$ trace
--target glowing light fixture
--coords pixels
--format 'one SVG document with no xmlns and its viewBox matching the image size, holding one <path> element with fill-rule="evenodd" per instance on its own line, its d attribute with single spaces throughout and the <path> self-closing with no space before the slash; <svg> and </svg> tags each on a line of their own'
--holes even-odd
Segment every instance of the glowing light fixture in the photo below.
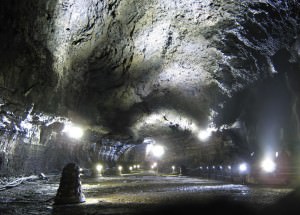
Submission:
<svg viewBox="0 0 300 215">
<path fill-rule="evenodd" d="M 200 130 L 198 134 L 198 138 L 202 141 L 204 141 L 208 140 L 212 133 L 212 131 L 215 129 L 208 127 L 210 128 L 208 128 L 204 130 Z"/>
<path fill-rule="evenodd" d="M 103 168 L 104 167 L 100 164 L 99 163 L 96 167 L 96 169 L 100 174 L 101 172 Z"/>
<path fill-rule="evenodd" d="M 152 168 L 151 166 L 152 169 L 156 167 L 157 167 L 157 163 L 155 163 L 157 162 L 153 163 Z"/>
<path fill-rule="evenodd" d="M 247 164 L 245 163 L 241 163 L 239 166 L 239 171 L 242 173 L 246 172 L 248 168 L 247 169 Z"/>
<path fill-rule="evenodd" d="M 165 150 L 163 146 L 159 145 L 154 145 L 151 150 L 153 155 L 156 157 L 161 157 L 165 152 Z"/>
<path fill-rule="evenodd" d="M 123 168 L 122 166 L 118 166 L 118 170 L 121 172 Z"/>
<path fill-rule="evenodd" d="M 274 161 L 269 158 L 266 158 L 266 159 L 262 161 L 261 166 L 264 171 L 269 173 L 275 171 L 276 167 L 276 165 Z"/>
<path fill-rule="evenodd" d="M 131 167 L 130 165 L 129 170 L 132 171 L 133 169 L 132 165 Z"/>
<path fill-rule="evenodd" d="M 75 139 L 80 139 L 83 135 L 83 130 L 79 127 L 75 126 L 71 124 L 65 124 L 65 126 L 62 132 L 68 133 L 67 134 L 68 136 Z"/>
<path fill-rule="evenodd" d="M 211 132 L 206 130 L 202 130 L 204 131 L 200 131 L 198 135 L 199 139 L 203 141 L 208 140 L 208 138 L 211 136 Z"/>
<path fill-rule="evenodd" d="M 175 165 L 172 165 L 171 169 L 172 167 L 172 173 L 175 173 Z"/>
</svg>

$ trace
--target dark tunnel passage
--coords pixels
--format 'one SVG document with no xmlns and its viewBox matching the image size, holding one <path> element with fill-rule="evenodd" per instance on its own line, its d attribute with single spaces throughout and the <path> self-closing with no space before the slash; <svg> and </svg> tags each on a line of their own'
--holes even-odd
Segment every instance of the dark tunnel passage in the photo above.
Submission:
<svg viewBox="0 0 300 215">
<path fill-rule="evenodd" d="M 299 212 L 298 200 L 300 180 L 300 72 L 300 2 L 293 0 L 239 0 L 235 1 L 211 0 L 202 1 L 194 0 L 151 0 L 147 1 L 131 0 L 27 0 L 2 0 L 0 11 L 0 214 L 126 214 L 158 212 L 180 214 L 185 212 L 198 213 L 206 210 L 210 213 L 277 214 Z M 55 204 L 59 194 L 61 204 Z M 71 188 L 65 190 L 62 183 Z"/>
</svg>

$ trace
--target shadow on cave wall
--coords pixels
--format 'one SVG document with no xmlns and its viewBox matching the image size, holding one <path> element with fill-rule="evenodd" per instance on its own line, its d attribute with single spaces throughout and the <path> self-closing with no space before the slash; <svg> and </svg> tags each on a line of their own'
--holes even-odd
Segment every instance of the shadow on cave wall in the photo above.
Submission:
<svg viewBox="0 0 300 215">
<path fill-rule="evenodd" d="M 42 18 L 46 22 L 50 23 L 52 18 L 51 16 L 57 1 L 48 4 L 48 10 L 46 10 L 46 1 L 31 0 L 26 2 L 22 2 L 14 0 L 8 1 L 1 2 L 1 12 L 0 19 L 2 24 L 0 34 L 1 41 L 0 42 L 0 80 L 1 96 L 8 100 L 18 100 L 26 104 L 36 103 L 36 108 L 46 111 L 54 111 L 57 107 L 57 101 L 49 102 L 54 97 L 53 90 L 56 85 L 57 78 L 52 69 L 53 61 L 52 55 L 45 46 L 44 41 L 46 36 L 37 34 L 36 28 L 40 27 L 40 21 Z M 45 101 L 45 96 L 49 99 Z"/>
<path fill-rule="evenodd" d="M 285 49 L 281 49 L 271 58 L 277 73 L 271 77 L 257 82 L 246 89 L 235 94 L 231 99 L 227 100 L 222 108 L 218 107 L 219 115 L 215 118 L 215 122 L 218 126 L 225 125 L 233 126 L 237 122 L 243 123 L 246 129 L 243 131 L 235 132 L 233 136 L 245 137 L 243 142 L 249 145 L 249 149 L 255 151 L 265 150 L 265 146 L 267 142 L 272 142 L 273 147 L 296 153 L 300 150 L 297 147 L 299 140 L 298 131 L 299 133 L 299 107 L 298 100 L 300 93 L 298 84 L 300 80 L 300 75 L 298 74 L 299 62 L 290 62 L 291 56 L 290 52 Z"/>
<path fill-rule="evenodd" d="M 0 129 L 1 135 L 0 148 L 1 166 L 1 174 L 8 174 L 21 173 L 33 171 L 38 171 L 39 166 L 35 167 L 35 162 L 39 161 L 43 151 L 33 139 L 31 144 L 25 143 L 25 139 L 23 131 L 26 130 L 21 123 L 25 120 L 32 110 L 33 107 L 35 112 L 44 111 L 54 112 L 57 108 L 59 96 L 52 93 L 58 80 L 52 69 L 53 60 L 52 55 L 46 47 L 44 43 L 46 35 L 40 36 L 37 30 L 42 20 L 46 22 L 51 22 L 51 16 L 57 1 L 52 1 L 53 4 L 49 4 L 48 11 L 46 5 L 47 1 L 28 0 L 27 2 L 14 0 L 5 0 L 1 2 L 0 13 L 0 20 L 1 24 L 0 35 L 0 99 L 1 105 L 0 116 L 2 120 Z M 33 125 L 36 121 L 34 117 L 32 121 Z"/>
</svg>

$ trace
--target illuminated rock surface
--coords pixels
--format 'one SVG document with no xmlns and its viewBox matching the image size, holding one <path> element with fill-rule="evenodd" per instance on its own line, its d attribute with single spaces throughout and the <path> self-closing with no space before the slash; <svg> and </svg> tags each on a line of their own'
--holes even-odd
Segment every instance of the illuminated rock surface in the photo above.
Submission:
<svg viewBox="0 0 300 215">
<path fill-rule="evenodd" d="M 152 143 L 159 142 L 166 147 L 165 162 L 195 166 L 205 163 L 225 164 L 249 158 L 253 154 L 259 156 L 269 153 L 279 152 L 281 156 L 288 153 L 290 162 L 297 163 L 299 148 L 299 60 L 300 56 L 299 23 L 300 5 L 296 0 L 233 1 L 209 0 L 202 1 L 128 0 L 55 0 L 31 0 L 25 1 L 5 0 L 1 3 L 0 16 L 1 25 L 0 36 L 0 167 L 3 175 L 59 171 L 68 162 L 76 161 L 82 166 L 91 167 L 97 161 L 107 162 L 111 167 L 118 162 L 130 162 L 144 159 L 146 140 L 150 137 Z M 80 140 L 70 139 L 62 132 L 64 124 L 71 121 L 85 129 L 85 133 Z"/>
</svg>

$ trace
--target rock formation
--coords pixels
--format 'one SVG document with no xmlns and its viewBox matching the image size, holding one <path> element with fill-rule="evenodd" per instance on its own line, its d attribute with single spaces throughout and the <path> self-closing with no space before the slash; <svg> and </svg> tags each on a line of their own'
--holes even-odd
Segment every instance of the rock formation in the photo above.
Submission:
<svg viewBox="0 0 300 215">
<path fill-rule="evenodd" d="M 79 166 L 74 163 L 68 163 L 63 169 L 58 190 L 55 199 L 55 203 L 56 205 L 63 204 L 68 204 L 81 203 L 85 202 L 85 197 L 82 191 L 81 187 L 80 174 L 80 170 Z"/>
<path fill-rule="evenodd" d="M 99 160 L 98 153 L 102 160 L 123 157 L 113 152 L 122 152 L 126 159 L 131 156 L 125 145 L 142 143 L 145 138 L 150 137 L 163 142 L 182 160 L 190 156 L 211 160 L 221 156 L 227 150 L 247 154 L 253 151 L 265 151 L 265 142 L 271 142 L 272 148 L 292 151 L 299 148 L 299 69 L 300 47 L 299 43 L 300 3 L 294 0 L 234 0 L 176 1 L 104 0 L 30 0 L 22 2 L 15 0 L 3 0 L 0 10 L 0 142 L 0 169 L 8 173 L 34 171 L 32 163 L 41 163 L 40 168 L 46 166 L 50 170 L 60 169 L 65 161 L 79 160 L 86 164 Z M 63 124 L 69 120 L 82 126 L 89 132 L 83 142 L 60 140 Z M 192 148 L 203 144 L 197 137 L 204 129 L 215 134 L 210 145 L 195 155 Z M 61 162 L 47 159 L 53 151 L 61 149 L 67 154 Z M 205 150 L 211 151 L 212 157 L 205 158 Z M 106 138 L 110 144 L 104 145 Z"/>
</svg>

